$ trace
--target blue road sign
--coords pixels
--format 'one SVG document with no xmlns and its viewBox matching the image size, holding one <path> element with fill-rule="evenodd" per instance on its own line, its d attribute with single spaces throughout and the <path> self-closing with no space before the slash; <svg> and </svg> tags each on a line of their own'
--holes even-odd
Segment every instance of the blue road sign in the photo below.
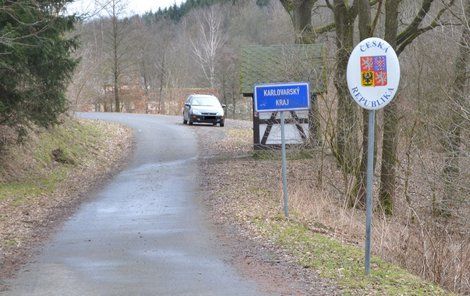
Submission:
<svg viewBox="0 0 470 296">
<path fill-rule="evenodd" d="M 300 82 L 300 83 L 270 84 L 256 85 L 254 89 L 254 99 L 255 103 L 254 106 L 256 112 L 291 111 L 298 110 L 308 110 L 310 106 L 309 91 L 309 83 Z"/>
</svg>

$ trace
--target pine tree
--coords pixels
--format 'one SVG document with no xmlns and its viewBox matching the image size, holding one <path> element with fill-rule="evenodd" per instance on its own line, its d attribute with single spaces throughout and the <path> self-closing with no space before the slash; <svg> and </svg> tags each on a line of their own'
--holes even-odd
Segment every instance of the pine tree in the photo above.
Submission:
<svg viewBox="0 0 470 296">
<path fill-rule="evenodd" d="M 46 126 L 56 123 L 58 116 L 66 110 L 65 90 L 78 61 L 70 56 L 77 45 L 77 39 L 66 37 L 66 33 L 72 31 L 76 16 L 63 16 L 61 12 L 65 4 L 72 1 L 67 0 L 47 1 L 8 1 L 2 0 L 0 10 L 0 125 L 6 125 L 16 128 L 19 133 L 24 132 L 24 127 L 31 123 Z"/>
</svg>

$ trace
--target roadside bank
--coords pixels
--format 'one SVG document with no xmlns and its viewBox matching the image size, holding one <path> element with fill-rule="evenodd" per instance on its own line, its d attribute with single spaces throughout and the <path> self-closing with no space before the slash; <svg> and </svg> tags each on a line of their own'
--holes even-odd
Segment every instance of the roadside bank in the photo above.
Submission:
<svg viewBox="0 0 470 296">
<path fill-rule="evenodd" d="M 21 265 L 29 260 L 37 248 L 61 222 L 68 218 L 82 201 L 87 199 L 87 192 L 100 184 L 115 172 L 124 164 L 131 151 L 133 138 L 131 130 L 121 125 L 102 122 L 64 117 L 61 124 L 47 129 L 32 129 L 22 144 L 11 144 L 4 148 L 0 161 L 1 165 L 0 178 L 0 264 L 0 280 L 13 276 Z"/>
</svg>

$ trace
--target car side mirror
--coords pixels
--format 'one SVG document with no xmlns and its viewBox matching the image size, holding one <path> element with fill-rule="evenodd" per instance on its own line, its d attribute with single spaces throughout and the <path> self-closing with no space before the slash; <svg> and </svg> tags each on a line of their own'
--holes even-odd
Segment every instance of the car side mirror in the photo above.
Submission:
<svg viewBox="0 0 470 296">
<path fill-rule="evenodd" d="M 222 104 L 222 108 L 226 108 L 226 104 Z"/>
<path fill-rule="evenodd" d="M 188 103 L 185 103 L 185 107 L 191 108 L 190 107 L 192 106 Z"/>
</svg>

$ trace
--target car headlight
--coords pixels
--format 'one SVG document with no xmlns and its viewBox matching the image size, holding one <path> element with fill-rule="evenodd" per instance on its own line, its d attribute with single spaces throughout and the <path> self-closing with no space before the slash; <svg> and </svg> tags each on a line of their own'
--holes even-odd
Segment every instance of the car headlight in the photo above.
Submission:
<svg viewBox="0 0 470 296">
<path fill-rule="evenodd" d="M 192 110 L 192 114 L 195 115 L 201 115 L 201 112 L 197 110 Z"/>
<path fill-rule="evenodd" d="M 216 113 L 216 116 L 224 116 L 224 112 L 222 111 L 220 111 Z"/>
</svg>

